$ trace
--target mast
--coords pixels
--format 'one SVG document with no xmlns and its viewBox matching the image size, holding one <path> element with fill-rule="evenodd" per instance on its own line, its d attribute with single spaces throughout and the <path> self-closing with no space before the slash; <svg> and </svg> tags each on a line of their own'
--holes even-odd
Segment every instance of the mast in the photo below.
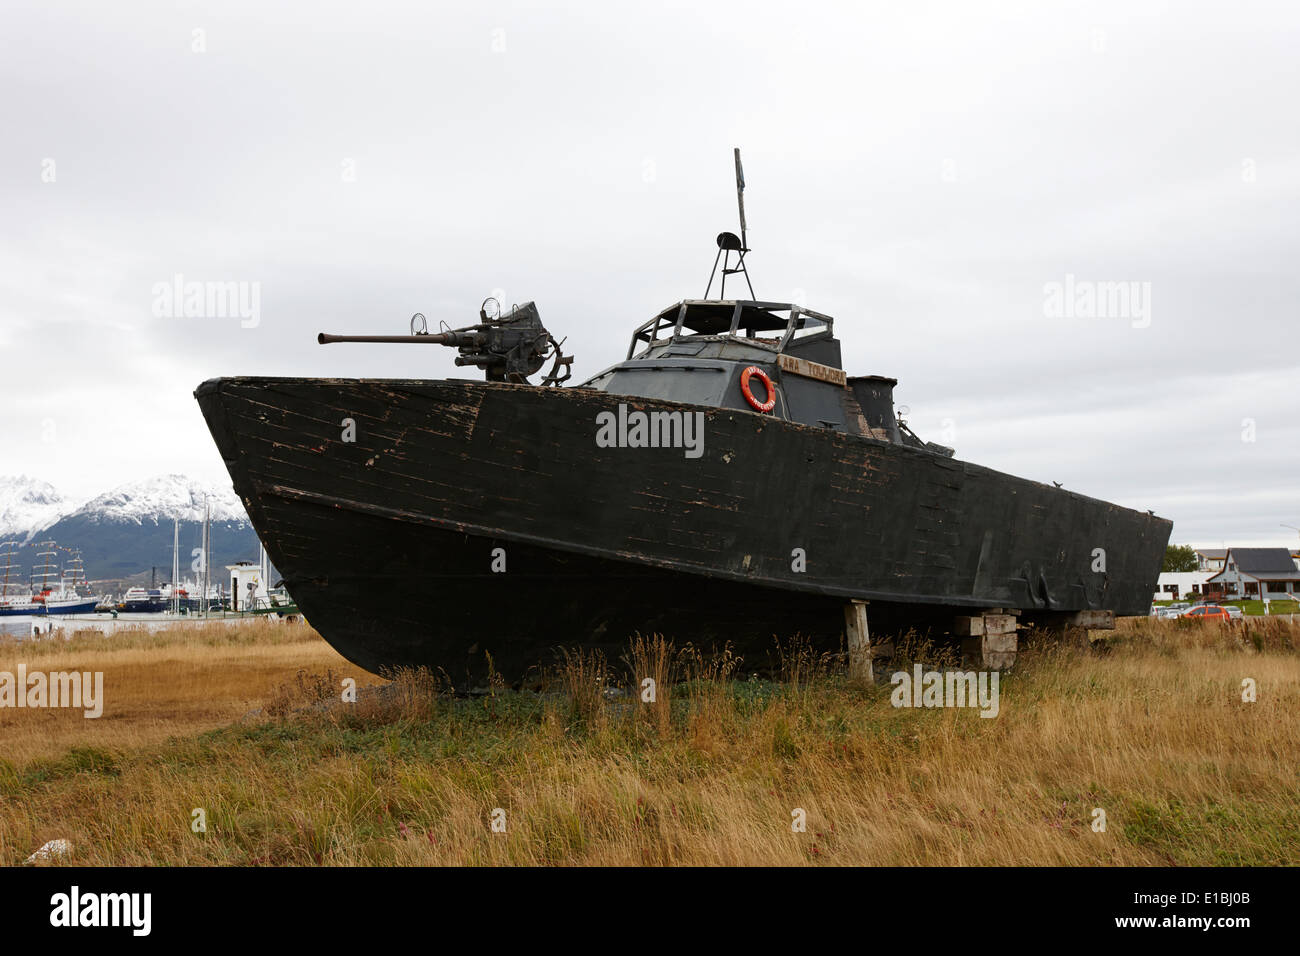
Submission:
<svg viewBox="0 0 1300 956">
<path fill-rule="evenodd" d="M 209 505 L 206 493 L 204 499 L 204 518 L 201 537 L 202 604 L 205 618 L 209 612 L 209 605 L 208 590 L 209 584 L 208 561 L 209 539 Z"/>
<path fill-rule="evenodd" d="M 179 612 L 180 602 L 178 586 L 179 574 L 179 518 L 174 516 L 173 562 L 172 581 L 172 612 Z"/>
<path fill-rule="evenodd" d="M 211 512 L 210 501 L 205 494 L 205 524 L 204 547 L 204 565 L 207 587 L 211 587 L 212 534 L 211 529 Z"/>
<path fill-rule="evenodd" d="M 56 556 L 55 547 L 57 547 L 55 542 L 51 540 L 35 544 L 34 547 L 50 549 L 36 553 L 39 559 L 45 559 L 42 563 L 34 565 L 29 579 L 35 593 L 42 593 L 48 588 L 50 579 L 59 577 L 59 572 L 57 567 L 50 559 Z"/>
<path fill-rule="evenodd" d="M 736 177 L 739 218 L 741 233 L 741 242 L 742 252 L 748 252 L 747 237 L 747 229 L 743 197 L 743 193 L 745 185 L 740 151 L 737 146 L 734 150 L 735 173 Z"/>
<path fill-rule="evenodd" d="M 705 294 L 703 298 L 708 300 L 712 282 L 717 275 L 719 260 L 722 264 L 720 295 L 720 300 L 725 301 L 725 284 L 727 276 L 740 272 L 744 277 L 752 300 L 756 298 L 745 264 L 745 256 L 750 250 L 747 243 L 747 226 L 744 207 L 743 196 L 745 185 L 739 147 L 734 149 L 734 159 L 738 208 L 741 234 L 738 238 L 734 233 L 726 232 L 720 233 L 716 239 L 718 250 Z M 734 252 L 737 256 L 736 266 L 731 266 L 730 257 Z"/>
<path fill-rule="evenodd" d="M 4 575 L 2 587 L 0 591 L 0 599 L 7 599 L 10 586 L 10 577 L 13 566 L 13 559 L 16 549 L 21 546 L 18 542 L 14 541 L 0 543 L 0 550 L 10 548 L 15 550 L 2 551 L 5 562 L 1 569 Z"/>
<path fill-rule="evenodd" d="M 79 593 L 78 588 L 88 584 L 84 570 L 84 563 L 79 549 L 72 549 L 68 551 L 69 557 L 63 571 L 62 578 L 62 587 L 67 597 Z"/>
</svg>

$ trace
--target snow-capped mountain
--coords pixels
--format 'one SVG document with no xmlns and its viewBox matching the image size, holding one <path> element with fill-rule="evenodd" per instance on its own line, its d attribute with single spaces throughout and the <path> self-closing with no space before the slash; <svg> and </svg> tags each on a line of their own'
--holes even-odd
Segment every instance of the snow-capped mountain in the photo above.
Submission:
<svg viewBox="0 0 1300 956">
<path fill-rule="evenodd" d="M 15 477 L 0 475 L 0 539 L 15 537 L 25 541 L 33 534 L 55 522 L 70 506 L 54 487 L 46 482 L 20 475 Z"/>
<path fill-rule="evenodd" d="M 241 503 L 230 487 L 205 485 L 181 475 L 166 475 L 121 485 L 75 508 L 48 484 L 33 479 L 0 477 L 0 540 L 16 540 L 29 544 L 43 539 L 82 551 L 87 576 L 93 579 L 121 578 L 157 568 L 162 580 L 170 576 L 173 557 L 173 521 L 180 521 L 180 566 L 188 572 L 200 540 L 206 494 L 211 520 L 214 566 L 259 558 L 259 543 Z M 19 563 L 28 561 L 23 548 L 15 557 Z"/>
<path fill-rule="evenodd" d="M 206 495 L 212 522 L 248 523 L 248 518 L 238 498 L 232 489 L 210 487 L 181 475 L 172 474 L 127 484 L 95 497 L 68 516 L 83 515 L 94 521 L 131 522 L 138 524 L 170 523 L 175 519 L 186 521 L 203 521 Z"/>
</svg>

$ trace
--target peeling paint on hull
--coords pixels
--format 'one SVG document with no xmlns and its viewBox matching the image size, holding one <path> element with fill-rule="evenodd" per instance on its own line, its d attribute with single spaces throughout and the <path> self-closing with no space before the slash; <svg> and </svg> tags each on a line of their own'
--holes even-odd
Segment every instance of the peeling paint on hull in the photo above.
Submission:
<svg viewBox="0 0 1300 956">
<path fill-rule="evenodd" d="M 669 632 L 680 641 L 704 637 L 769 648 L 773 635 L 838 633 L 842 602 L 855 597 L 918 612 L 999 606 L 1058 611 L 1109 609 L 1118 614 L 1145 614 L 1172 525 L 1164 519 L 897 444 L 795 424 L 734 409 L 709 409 L 585 390 L 449 381 L 230 378 L 205 382 L 195 395 L 256 529 L 307 618 L 345 656 L 369 670 L 404 664 L 443 667 L 455 680 L 487 650 L 505 673 L 547 659 L 553 644 L 622 646 L 632 630 Z M 623 402 L 631 409 L 705 412 L 703 456 L 691 459 L 679 448 L 599 448 L 596 417 Z M 506 549 L 506 573 L 492 572 L 493 548 Z M 355 421 L 355 442 L 342 441 L 344 418 Z M 794 548 L 806 554 L 806 571 L 794 571 Z M 1105 551 L 1106 572 L 1092 571 L 1098 548 Z"/>
</svg>

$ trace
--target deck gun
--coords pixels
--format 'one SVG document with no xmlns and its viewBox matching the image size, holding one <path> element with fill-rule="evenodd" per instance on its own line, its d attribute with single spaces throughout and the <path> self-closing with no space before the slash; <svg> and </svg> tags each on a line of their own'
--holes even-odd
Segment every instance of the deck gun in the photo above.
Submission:
<svg viewBox="0 0 1300 956">
<path fill-rule="evenodd" d="M 444 328 L 438 333 L 429 333 L 424 315 L 417 313 L 412 317 L 410 335 L 336 335 L 321 332 L 317 338 L 319 345 L 341 342 L 377 343 L 433 344 L 457 348 L 460 354 L 454 359 L 457 366 L 475 366 L 483 370 L 488 381 L 526 384 L 529 376 L 539 371 L 549 359 L 554 363 L 540 384 L 558 386 L 570 377 L 573 357 L 562 354 L 563 339 L 557 343 L 542 324 L 538 310 L 532 301 L 515 307 L 503 315 L 495 299 L 489 298 L 480 306 L 480 323 L 457 329 Z"/>
</svg>

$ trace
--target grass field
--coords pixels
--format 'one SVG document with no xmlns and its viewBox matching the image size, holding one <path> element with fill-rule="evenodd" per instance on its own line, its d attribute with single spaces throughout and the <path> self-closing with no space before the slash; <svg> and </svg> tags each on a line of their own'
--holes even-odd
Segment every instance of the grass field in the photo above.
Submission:
<svg viewBox="0 0 1300 956">
<path fill-rule="evenodd" d="M 1272 600 L 1269 604 L 1269 615 L 1277 615 L 1300 613 L 1300 602 L 1285 600 Z M 1265 615 L 1264 601 L 1260 600 L 1248 600 L 1227 602 L 1242 608 L 1244 615 Z"/>
<path fill-rule="evenodd" d="M 254 624 L 244 629 L 0 644 L 0 671 L 103 670 L 106 704 L 97 721 L 76 710 L 0 709 L 0 865 L 18 864 L 49 839 L 67 838 L 76 864 L 503 864 L 1256 865 L 1300 863 L 1300 626 L 1274 619 L 1231 626 L 1132 619 L 1090 648 L 1026 641 L 1014 670 L 1002 676 L 998 717 L 982 719 L 974 709 L 895 709 L 889 684 L 859 688 L 805 648 L 788 649 L 783 680 L 735 679 L 735 661 L 642 640 L 611 667 L 580 653 L 558 660 L 546 694 L 504 690 L 473 699 L 443 696 L 428 675 L 406 674 L 389 684 L 349 666 L 308 628 Z M 605 694 L 609 670 L 657 678 L 657 702 Z M 930 649 L 913 642 L 890 669 L 939 660 Z M 337 703 L 344 676 L 363 686 L 358 704 Z M 1249 677 L 1258 687 L 1257 702 L 1242 702 L 1242 682 Z M 193 810 L 204 810 L 207 832 L 192 831 Z M 791 832 L 798 810 L 806 817 L 806 832 Z M 1105 813 L 1105 832 L 1093 830 L 1097 809 Z"/>
</svg>

